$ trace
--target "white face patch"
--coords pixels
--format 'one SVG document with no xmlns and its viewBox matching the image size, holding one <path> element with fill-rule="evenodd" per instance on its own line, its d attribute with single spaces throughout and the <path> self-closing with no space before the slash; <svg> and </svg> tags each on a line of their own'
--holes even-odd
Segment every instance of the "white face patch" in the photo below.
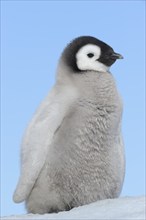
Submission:
<svg viewBox="0 0 146 220">
<path fill-rule="evenodd" d="M 102 72 L 107 72 L 107 71 L 109 67 L 98 61 L 98 58 L 99 60 L 101 54 L 101 50 L 100 47 L 97 46 L 92 44 L 88 44 L 84 46 L 77 52 L 76 57 L 77 67 L 81 70 L 90 70 Z"/>
</svg>

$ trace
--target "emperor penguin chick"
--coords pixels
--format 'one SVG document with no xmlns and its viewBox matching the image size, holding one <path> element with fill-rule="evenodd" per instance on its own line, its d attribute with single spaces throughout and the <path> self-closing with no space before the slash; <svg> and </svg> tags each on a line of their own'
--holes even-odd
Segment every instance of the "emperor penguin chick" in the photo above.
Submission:
<svg viewBox="0 0 146 220">
<path fill-rule="evenodd" d="M 27 129 L 22 143 L 21 156 L 21 175 L 13 198 L 16 203 L 25 201 L 28 212 L 41 214 L 46 213 L 63 211 L 99 200 L 118 197 L 121 191 L 123 183 L 125 169 L 124 152 L 121 131 L 122 103 L 119 95 L 112 75 L 109 71 L 110 66 L 118 59 L 124 58 L 120 54 L 116 53 L 110 46 L 99 40 L 93 37 L 88 36 L 84 36 L 75 39 L 67 46 L 63 52 L 59 61 L 57 72 L 56 83 L 33 117 Z"/>
</svg>

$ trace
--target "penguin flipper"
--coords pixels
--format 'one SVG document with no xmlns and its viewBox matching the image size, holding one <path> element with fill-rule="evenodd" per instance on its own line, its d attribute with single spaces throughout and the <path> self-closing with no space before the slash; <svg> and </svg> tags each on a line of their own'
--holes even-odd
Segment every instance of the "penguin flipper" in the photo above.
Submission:
<svg viewBox="0 0 146 220">
<path fill-rule="evenodd" d="M 21 173 L 20 178 L 13 197 L 14 202 L 18 203 L 22 202 L 27 199 L 45 163 L 46 158 L 49 150 L 49 147 L 52 142 L 54 133 L 58 128 L 61 124 L 69 109 L 71 105 L 74 101 L 76 97 L 76 92 L 67 87 L 55 86 L 54 87 L 45 100 L 40 106 L 27 129 L 23 140 L 21 152 Z"/>
</svg>

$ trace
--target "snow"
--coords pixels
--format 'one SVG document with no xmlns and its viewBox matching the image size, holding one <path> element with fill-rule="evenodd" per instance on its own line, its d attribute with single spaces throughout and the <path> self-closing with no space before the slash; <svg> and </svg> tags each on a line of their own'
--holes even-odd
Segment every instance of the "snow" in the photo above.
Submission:
<svg viewBox="0 0 146 220">
<path fill-rule="evenodd" d="M 145 210 L 145 203 L 146 199 L 145 195 L 140 197 L 126 197 L 115 199 L 109 199 L 95 202 L 88 205 L 83 206 L 75 208 L 69 211 L 60 212 L 56 214 L 43 214 L 45 215 L 29 214 L 16 216 L 4 217 L 0 220 L 18 220 L 29 219 L 29 220 L 33 219 L 48 220 L 58 219 L 62 220 L 69 219 L 75 220 L 76 219 L 81 220 L 85 219 L 110 220 L 142 220 L 146 219 Z"/>
</svg>

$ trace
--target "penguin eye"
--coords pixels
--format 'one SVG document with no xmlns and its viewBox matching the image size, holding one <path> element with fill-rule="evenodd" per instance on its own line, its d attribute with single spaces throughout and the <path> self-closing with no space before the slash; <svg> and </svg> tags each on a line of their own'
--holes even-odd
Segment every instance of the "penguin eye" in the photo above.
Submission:
<svg viewBox="0 0 146 220">
<path fill-rule="evenodd" d="M 89 53 L 86 55 L 90 58 L 91 58 L 95 55 L 93 53 Z"/>
</svg>

